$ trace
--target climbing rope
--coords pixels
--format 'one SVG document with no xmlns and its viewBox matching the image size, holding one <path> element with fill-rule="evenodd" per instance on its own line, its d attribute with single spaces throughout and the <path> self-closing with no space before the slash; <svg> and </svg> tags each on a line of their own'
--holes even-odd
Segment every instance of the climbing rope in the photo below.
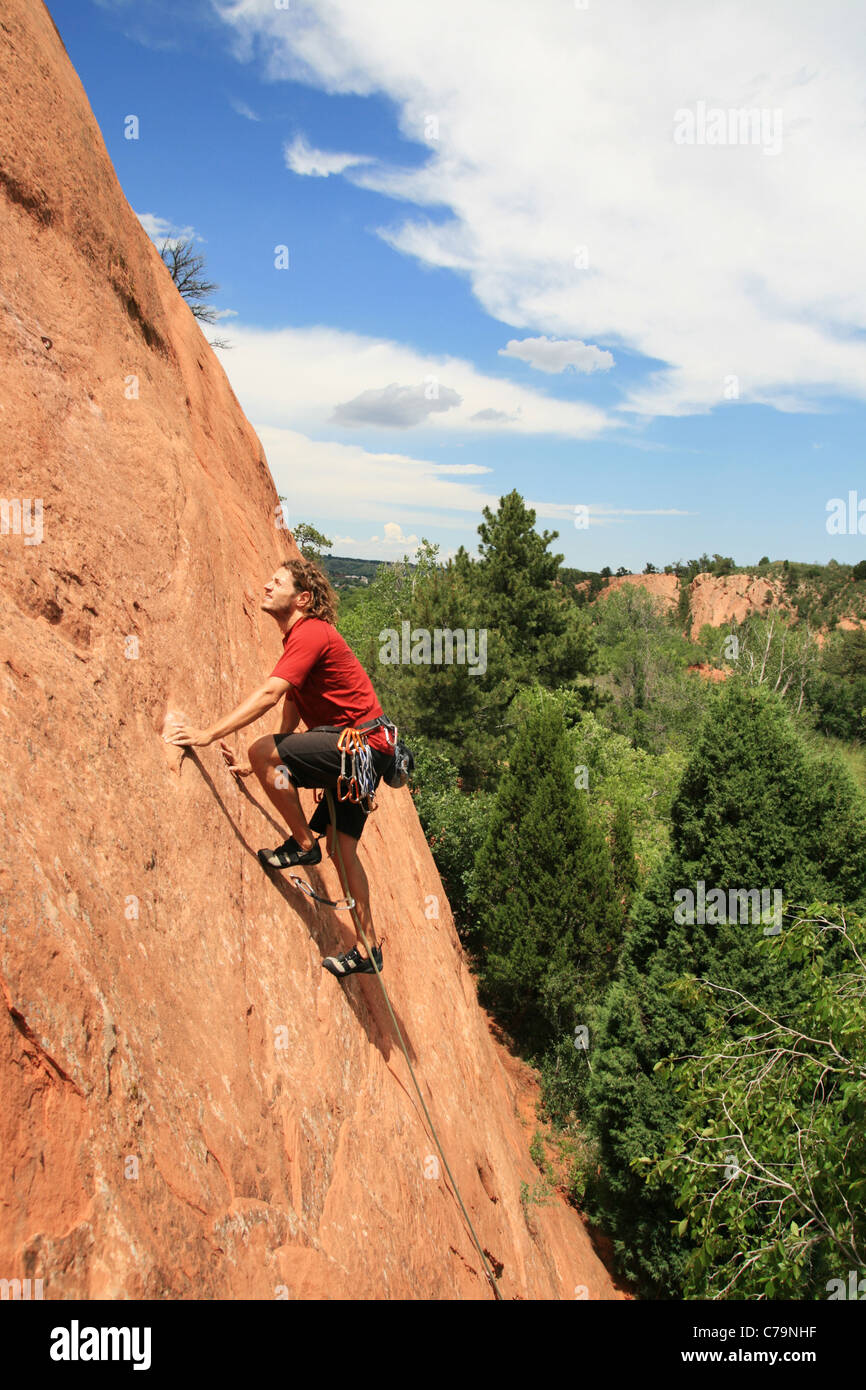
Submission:
<svg viewBox="0 0 866 1390">
<path fill-rule="evenodd" d="M 348 881 L 340 847 L 333 796 L 329 788 L 325 788 L 340 871 L 341 883 L 346 894 L 346 900 L 352 902 L 352 914 L 358 932 L 380 983 L 386 1004 L 410 1072 L 419 1099 L 446 1171 L 482 1262 L 486 1276 L 498 1301 L 504 1301 L 465 1207 L 456 1182 L 450 1169 L 416 1077 L 404 1040 L 379 969 L 360 922 L 354 902 L 349 893 Z"/>
</svg>

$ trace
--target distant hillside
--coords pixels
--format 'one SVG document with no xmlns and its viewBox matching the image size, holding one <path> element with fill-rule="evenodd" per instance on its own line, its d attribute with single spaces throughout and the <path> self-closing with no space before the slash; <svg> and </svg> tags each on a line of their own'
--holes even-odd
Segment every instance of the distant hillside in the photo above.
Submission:
<svg viewBox="0 0 866 1390">
<path fill-rule="evenodd" d="M 742 622 L 750 613 L 774 610 L 819 629 L 852 628 L 866 622 L 866 576 L 863 565 L 844 565 L 831 561 L 826 565 L 786 561 L 766 562 L 755 567 L 738 567 L 728 560 L 716 570 L 695 571 L 694 564 L 680 568 L 679 575 L 673 566 L 642 574 L 560 570 L 560 581 L 565 585 L 571 583 L 579 603 L 592 603 L 626 585 L 644 587 L 662 602 L 669 611 L 677 610 L 693 638 L 704 624 L 720 626 L 731 621 Z"/>
<path fill-rule="evenodd" d="M 320 563 L 333 587 L 337 589 L 365 586 L 374 578 L 382 562 L 370 560 L 329 555 L 323 555 Z"/>
</svg>

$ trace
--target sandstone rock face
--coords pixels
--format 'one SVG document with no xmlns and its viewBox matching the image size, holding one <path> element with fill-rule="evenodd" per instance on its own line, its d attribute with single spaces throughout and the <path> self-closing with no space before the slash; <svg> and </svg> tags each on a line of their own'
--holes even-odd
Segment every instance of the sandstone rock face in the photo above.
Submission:
<svg viewBox="0 0 866 1390">
<path fill-rule="evenodd" d="M 753 613 L 768 617 L 772 608 L 784 604 L 784 591 L 777 581 L 751 576 L 745 573 L 720 576 L 699 573 L 692 582 L 690 592 L 691 632 L 695 638 L 703 625 L 721 626 L 734 620 L 740 624 Z"/>
<path fill-rule="evenodd" d="M 492 1298 L 476 1251 L 440 1163 L 375 976 L 341 986 L 319 962 L 341 944 L 339 917 L 260 869 L 254 850 L 285 838 L 257 784 L 232 782 L 215 745 L 184 756 L 160 737 L 170 712 L 203 726 L 228 711 L 270 672 L 281 648 L 277 626 L 259 610 L 262 584 L 293 547 L 276 525 L 277 497 L 262 449 L 213 353 L 121 192 L 88 101 L 40 0 L 0 0 L 2 111 L 0 150 L 2 496 L 9 505 L 0 546 L 0 716 L 4 737 L 0 1047 L 0 1277 L 43 1279 L 44 1298 Z M 537 1182 L 515 1101 L 517 1085 L 487 1027 L 409 791 L 383 791 L 362 843 L 379 932 L 385 934 L 386 983 L 444 1150 L 505 1298 L 619 1298 L 576 1212 L 562 1200 L 523 1208 L 520 1186 Z M 338 895 L 337 872 L 328 860 L 308 877 L 320 894 Z M 265 720 L 235 738 L 237 747 L 264 730 Z"/>
<path fill-rule="evenodd" d="M 631 574 L 612 578 L 597 597 L 604 598 L 624 587 L 639 587 L 644 589 L 658 601 L 665 611 L 673 610 L 677 606 L 679 590 L 677 575 L 663 574 Z"/>
<path fill-rule="evenodd" d="M 785 606 L 785 596 L 781 584 L 745 573 L 723 576 L 701 573 L 696 576 L 690 586 L 690 635 L 696 638 L 702 625 L 721 626 L 733 620 L 741 623 L 752 614 L 768 615 L 772 608 Z M 632 574 L 612 578 L 600 592 L 596 601 L 607 597 L 622 587 L 641 587 L 653 596 L 667 612 L 677 608 L 680 582 L 674 574 Z"/>
</svg>

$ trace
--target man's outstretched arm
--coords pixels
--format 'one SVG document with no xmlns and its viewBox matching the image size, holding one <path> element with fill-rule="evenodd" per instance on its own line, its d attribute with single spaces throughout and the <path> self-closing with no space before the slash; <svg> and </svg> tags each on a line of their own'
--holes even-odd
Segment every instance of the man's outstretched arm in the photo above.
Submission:
<svg viewBox="0 0 866 1390">
<path fill-rule="evenodd" d="M 254 722 L 275 705 L 291 688 L 289 682 L 277 677 L 271 676 L 230 714 L 206 730 L 200 730 L 188 725 L 182 725 L 164 735 L 165 741 L 181 746 L 205 746 Z"/>
</svg>

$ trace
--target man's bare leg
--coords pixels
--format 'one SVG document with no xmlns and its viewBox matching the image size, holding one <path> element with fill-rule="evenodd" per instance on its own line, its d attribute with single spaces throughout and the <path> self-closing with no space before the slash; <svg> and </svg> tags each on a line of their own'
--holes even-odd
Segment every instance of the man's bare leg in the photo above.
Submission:
<svg viewBox="0 0 866 1390">
<path fill-rule="evenodd" d="M 288 826 L 301 850 L 306 851 L 316 843 L 302 809 L 297 789 L 289 777 L 285 764 L 281 763 L 280 757 L 272 736 L 262 736 L 249 745 L 248 754 L 252 768 L 267 795 Z"/>
<path fill-rule="evenodd" d="M 339 832 L 339 846 L 345 870 L 346 884 L 340 872 L 340 862 L 334 846 L 334 827 L 329 825 L 327 838 L 328 852 L 335 864 L 344 892 L 348 891 L 355 901 L 355 911 L 371 949 L 377 945 L 375 930 L 369 904 L 369 885 L 366 873 L 358 855 L 359 841 L 344 832 Z M 356 937 L 356 943 L 363 954 L 364 950 L 362 941 Z"/>
</svg>

